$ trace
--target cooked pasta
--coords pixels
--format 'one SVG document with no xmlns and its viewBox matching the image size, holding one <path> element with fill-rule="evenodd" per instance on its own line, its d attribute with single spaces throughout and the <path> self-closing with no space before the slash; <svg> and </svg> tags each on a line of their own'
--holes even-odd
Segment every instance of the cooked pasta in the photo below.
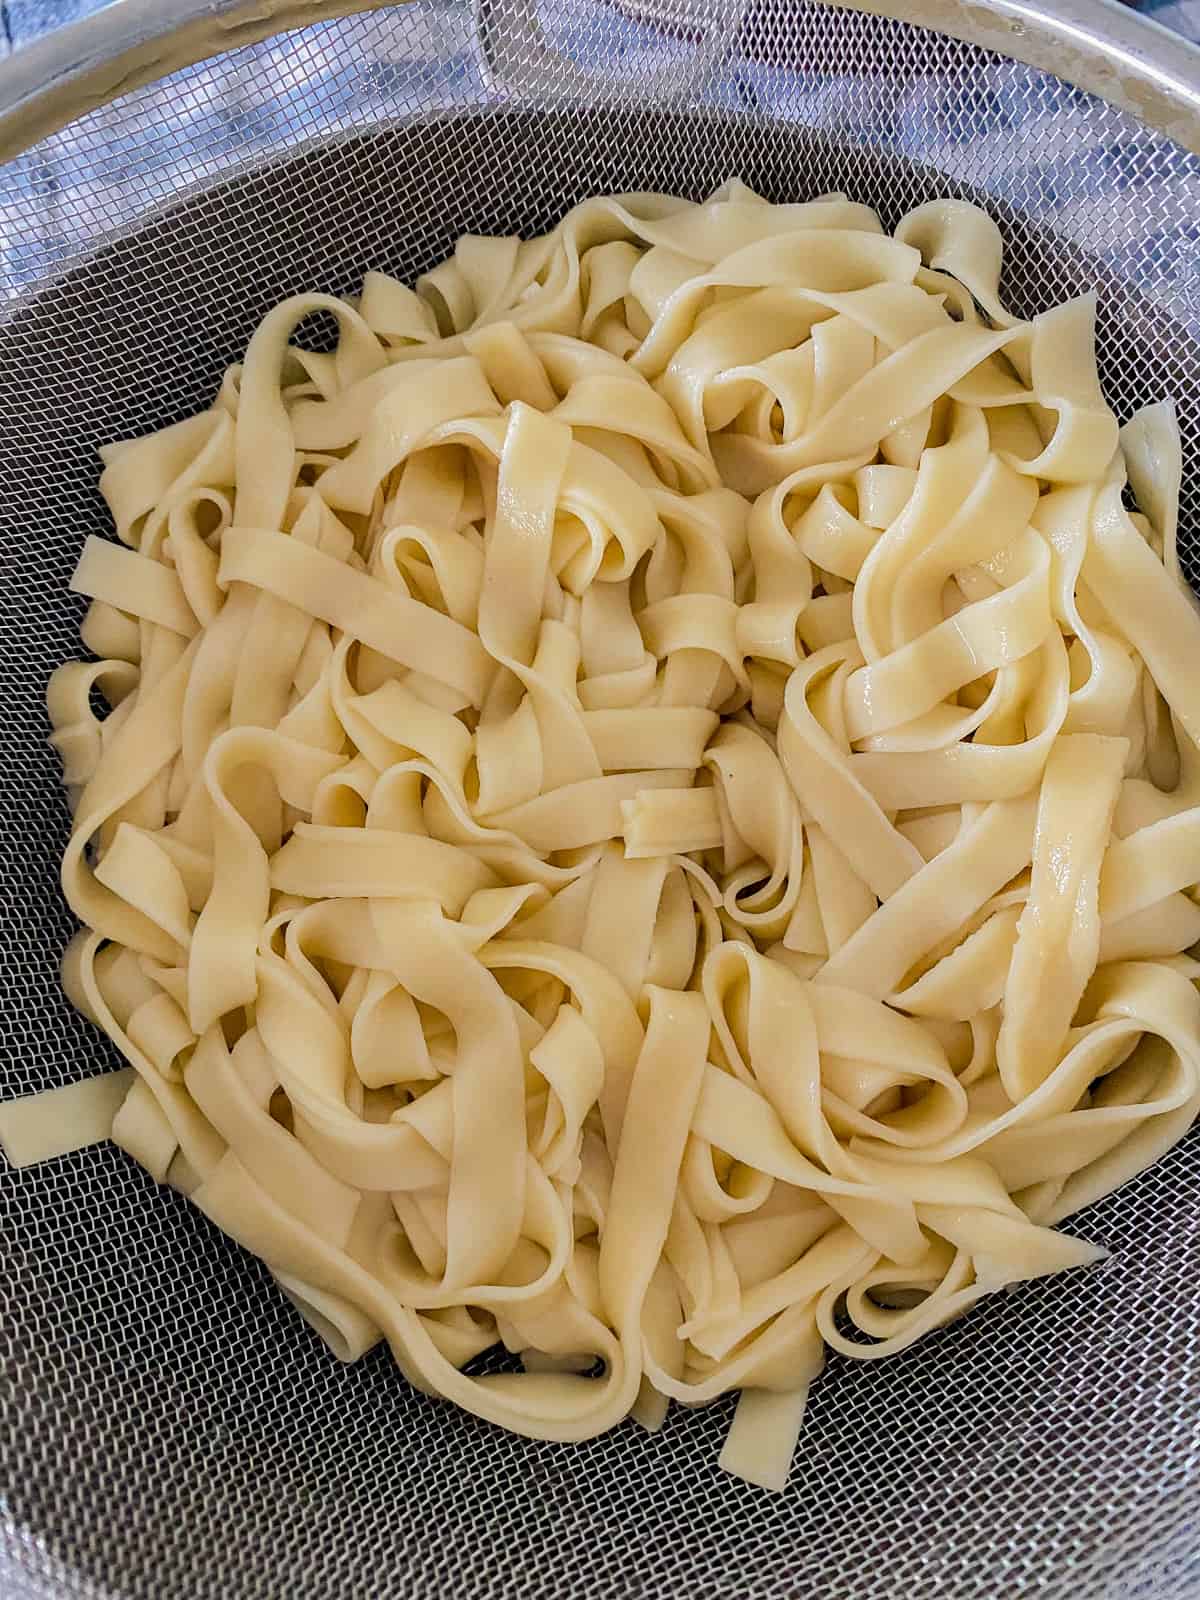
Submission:
<svg viewBox="0 0 1200 1600">
<path fill-rule="evenodd" d="M 734 182 L 702 205 L 649 194 L 587 201 L 541 239 L 468 237 L 414 289 L 371 271 L 357 299 L 301 294 L 266 315 L 207 412 L 103 451 L 102 487 L 120 542 L 89 539 L 72 586 L 91 600 L 81 636 L 96 659 L 60 667 L 48 703 L 75 820 L 61 881 L 82 927 L 63 961 L 67 994 L 115 1043 L 135 1074 L 110 1127 L 117 1143 L 255 1254 L 343 1360 L 384 1339 L 411 1383 L 523 1435 L 566 1442 L 741 1390 L 723 1465 L 781 1488 L 812 1382 L 829 1348 L 858 1359 L 892 1355 L 1004 1285 L 1096 1261 L 1104 1252 L 1055 1226 L 1145 1167 L 1184 1134 L 1200 1098 L 1200 624 L 1176 557 L 1179 442 L 1169 406 L 1144 410 L 1119 432 L 1096 379 L 1091 297 L 1018 321 L 1000 303 L 1001 236 L 984 212 L 952 199 L 920 207 L 888 235 L 873 212 L 840 196 L 775 206 Z M 291 341 L 314 312 L 337 319 L 337 347 L 318 353 Z M 471 1361 L 498 1344 L 518 1359 L 482 1372 Z"/>
</svg>

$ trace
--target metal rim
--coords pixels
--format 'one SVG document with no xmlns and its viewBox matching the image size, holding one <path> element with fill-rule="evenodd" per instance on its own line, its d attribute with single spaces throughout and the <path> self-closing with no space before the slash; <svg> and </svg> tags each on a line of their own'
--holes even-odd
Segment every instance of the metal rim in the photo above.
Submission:
<svg viewBox="0 0 1200 1600">
<path fill-rule="evenodd" d="M 848 0 L 852 8 L 930 28 L 1039 68 L 1111 103 L 1186 148 L 1200 154 L 1200 47 L 1145 15 L 1133 12 L 1116 0 Z M 841 0 L 819 0 L 834 5 Z"/>
<path fill-rule="evenodd" d="M 0 66 L 0 161 L 9 160 L 83 113 L 187 65 L 292 28 L 380 7 L 390 0 L 113 0 L 104 9 L 21 49 Z M 1200 153 L 1200 48 L 1111 0 L 924 0 L 821 0 L 931 28 L 1041 69 L 1115 105 L 1183 147 Z"/>
<path fill-rule="evenodd" d="M 8 161 L 78 117 L 148 83 L 159 80 L 184 67 L 286 31 L 325 20 L 380 8 L 393 0 L 111 0 L 102 9 L 22 47 L 0 65 L 0 162 Z"/>
</svg>

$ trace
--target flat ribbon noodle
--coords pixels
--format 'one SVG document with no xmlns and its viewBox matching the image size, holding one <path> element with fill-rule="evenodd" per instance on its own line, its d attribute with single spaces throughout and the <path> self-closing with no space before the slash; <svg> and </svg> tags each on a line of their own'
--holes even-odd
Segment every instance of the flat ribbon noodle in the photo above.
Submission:
<svg viewBox="0 0 1200 1600">
<path fill-rule="evenodd" d="M 645 193 L 587 200 L 539 239 L 469 237 L 412 289 L 372 271 L 357 302 L 299 294 L 267 315 L 207 412 L 105 450 L 102 483 L 119 543 L 89 538 L 71 586 L 91 600 L 81 637 L 99 659 L 61 666 L 46 697 L 73 817 L 61 882 L 82 927 L 63 957 L 63 987 L 133 1069 L 0 1111 L 10 1159 L 43 1159 L 106 1135 L 252 1251 L 341 1360 L 384 1340 L 411 1383 L 530 1437 L 570 1441 L 742 1390 L 721 1465 L 769 1489 L 783 1488 L 808 1394 L 830 1347 L 855 1360 L 889 1357 L 1007 1283 L 1087 1264 L 1102 1252 L 1055 1225 L 1141 1170 L 1184 1134 L 1200 1104 L 1200 762 L 1200 613 L 1178 569 L 1179 434 L 1169 405 L 1150 408 L 1119 430 L 1098 389 L 1090 296 L 1021 322 L 999 300 L 1003 240 L 988 216 L 960 200 L 930 202 L 886 234 L 874 213 L 840 196 L 773 206 L 735 180 L 700 205 Z M 332 352 L 299 350 L 294 330 L 317 311 L 338 323 Z M 466 1363 L 501 1342 L 522 1369 L 469 1377 Z"/>
</svg>

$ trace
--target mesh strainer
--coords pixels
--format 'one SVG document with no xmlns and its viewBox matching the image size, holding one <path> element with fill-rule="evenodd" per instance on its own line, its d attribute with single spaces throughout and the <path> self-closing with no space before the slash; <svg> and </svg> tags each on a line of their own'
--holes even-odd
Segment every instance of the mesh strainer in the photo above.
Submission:
<svg viewBox="0 0 1200 1600">
<path fill-rule="evenodd" d="M 698 197 L 735 173 L 775 200 L 840 188 L 879 207 L 889 225 L 910 206 L 945 192 L 983 201 L 1009 238 L 1007 296 L 1020 313 L 1099 287 L 1103 376 L 1119 414 L 1169 393 L 1179 400 L 1190 469 L 1181 543 L 1193 579 L 1200 566 L 1200 158 L 1200 55 L 1100 0 L 1062 0 L 1048 20 L 1017 0 L 879 0 L 866 11 L 796 0 L 421 0 L 277 33 L 281 24 L 347 7 L 118 2 L 105 13 L 20 57 L 0 74 L 0 147 L 40 139 L 0 169 L 0 511 L 4 520 L 1 995 L 4 1098 L 56 1086 L 114 1066 L 107 1046 L 60 998 L 56 960 L 71 930 L 55 882 L 67 821 L 42 711 L 45 678 L 75 648 L 80 609 L 64 590 L 83 538 L 106 523 L 95 490 L 97 444 L 173 421 L 207 402 L 222 369 L 272 302 L 303 287 L 345 293 L 373 266 L 409 277 L 443 258 L 460 232 L 539 231 L 592 192 L 656 187 Z M 107 1144 L 0 1180 L 0 1594 L 136 1600 L 373 1600 L 492 1595 L 533 1599 L 1019 1600 L 1025 1596 L 1169 1600 L 1200 1594 L 1200 1139 L 1193 1138 L 1078 1224 L 1114 1252 L 1105 1266 L 1003 1295 L 886 1365 L 831 1363 L 813 1398 L 789 1494 L 772 1500 L 714 1469 L 730 1406 L 673 1415 L 656 1438 L 629 1425 L 585 1447 L 539 1446 L 409 1391 L 382 1349 L 351 1369 L 335 1363 L 254 1262 Z"/>
</svg>

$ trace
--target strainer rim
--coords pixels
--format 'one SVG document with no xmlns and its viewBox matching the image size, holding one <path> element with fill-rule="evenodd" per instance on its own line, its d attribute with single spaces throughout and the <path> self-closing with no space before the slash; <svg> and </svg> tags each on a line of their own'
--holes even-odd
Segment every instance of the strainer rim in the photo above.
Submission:
<svg viewBox="0 0 1200 1600">
<path fill-rule="evenodd" d="M 406 0 L 111 0 L 98 11 L 64 26 L 21 48 L 0 64 L 0 163 L 8 162 L 86 112 L 189 65 L 284 32 L 332 19 L 401 4 Z M 953 37 L 1045 71 L 1122 109 L 1184 148 L 1200 154 L 1200 45 L 1113 0 L 972 0 L 816 0 L 819 4 L 887 17 Z M 478 25 L 485 21 L 480 0 L 469 0 Z"/>
</svg>

